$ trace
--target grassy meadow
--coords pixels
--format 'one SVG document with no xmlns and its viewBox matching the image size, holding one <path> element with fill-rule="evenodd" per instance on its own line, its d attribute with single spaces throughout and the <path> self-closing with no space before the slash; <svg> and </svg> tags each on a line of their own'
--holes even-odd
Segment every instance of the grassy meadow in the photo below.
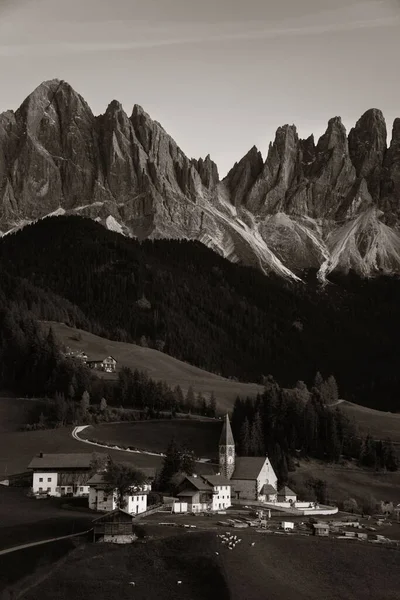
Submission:
<svg viewBox="0 0 400 600">
<path fill-rule="evenodd" d="M 232 409 L 234 401 L 237 396 L 253 396 L 263 391 L 263 387 L 257 384 L 236 382 L 208 372 L 176 359 L 162 352 L 132 344 L 112 341 L 81 330 L 69 327 L 63 323 L 43 322 L 43 327 L 47 330 L 50 325 L 59 341 L 74 350 L 81 350 L 94 357 L 112 355 L 117 361 L 117 368 L 124 366 L 146 372 L 153 380 L 166 381 L 172 388 L 179 384 L 185 394 L 191 385 L 196 393 L 200 392 L 207 396 L 214 392 L 217 400 L 218 409 L 223 411 Z M 114 375 L 100 373 L 109 378 Z"/>
<path fill-rule="evenodd" d="M 72 552 L 59 568 L 55 568 L 48 578 L 22 596 L 23 600 L 52 600 L 56 598 L 66 598 L 106 600 L 110 598 L 145 600 L 159 599 L 170 600 L 200 600 L 214 598 L 222 600 L 314 600 L 361 600 L 397 600 L 400 587 L 400 555 L 398 551 L 356 542 L 297 536 L 261 535 L 249 530 L 240 532 L 241 542 L 231 551 L 220 543 L 214 532 L 192 532 L 121 547 L 99 544 L 78 548 Z"/>
</svg>

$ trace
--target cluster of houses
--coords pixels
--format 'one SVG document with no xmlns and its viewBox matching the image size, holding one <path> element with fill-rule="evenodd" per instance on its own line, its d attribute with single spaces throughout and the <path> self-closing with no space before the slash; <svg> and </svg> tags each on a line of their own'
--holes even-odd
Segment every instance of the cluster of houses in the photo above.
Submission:
<svg viewBox="0 0 400 600">
<path fill-rule="evenodd" d="M 215 512 L 227 510 L 234 502 L 238 504 L 248 504 L 296 511 L 300 514 L 315 513 L 318 507 L 309 503 L 298 503 L 296 493 L 286 486 L 278 489 L 276 475 L 268 457 L 236 457 L 234 440 L 228 415 L 226 415 L 219 443 L 219 464 L 217 470 L 210 464 L 210 472 L 206 474 L 196 474 L 183 476 L 172 502 L 172 510 L 177 513 L 188 512 Z M 28 468 L 33 473 L 32 488 L 33 494 L 37 496 L 88 496 L 89 507 L 96 511 L 108 512 L 117 508 L 117 493 L 109 490 L 104 478 L 104 472 L 94 473 L 92 467 L 92 455 L 88 453 L 80 454 L 45 454 L 41 453 L 33 458 Z M 147 497 L 151 489 L 151 481 L 155 474 L 148 471 L 148 479 L 145 485 L 132 487 L 124 499 L 126 512 L 130 514 L 141 514 L 147 511 Z M 299 508 L 306 512 L 300 513 Z"/>
<path fill-rule="evenodd" d="M 88 356 L 84 351 L 75 351 L 67 348 L 65 355 L 66 357 L 78 360 L 84 363 L 90 368 L 98 370 L 109 373 L 112 373 L 116 371 L 117 362 L 115 358 L 111 356 L 96 356 L 98 357 Z"/>
</svg>

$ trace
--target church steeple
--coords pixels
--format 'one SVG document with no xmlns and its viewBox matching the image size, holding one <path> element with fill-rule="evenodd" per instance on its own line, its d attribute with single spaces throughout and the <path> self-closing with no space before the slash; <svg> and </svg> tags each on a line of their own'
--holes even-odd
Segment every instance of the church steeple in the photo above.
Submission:
<svg viewBox="0 0 400 600">
<path fill-rule="evenodd" d="M 219 464 L 221 473 L 223 473 L 226 478 L 230 479 L 234 473 L 235 467 L 235 444 L 228 414 L 226 414 L 222 431 L 219 442 Z"/>
</svg>

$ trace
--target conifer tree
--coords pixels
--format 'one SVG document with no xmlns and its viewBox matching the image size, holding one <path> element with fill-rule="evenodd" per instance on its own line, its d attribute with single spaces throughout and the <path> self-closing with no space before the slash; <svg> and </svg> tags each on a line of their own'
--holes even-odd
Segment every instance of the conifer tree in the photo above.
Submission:
<svg viewBox="0 0 400 600">
<path fill-rule="evenodd" d="M 88 391 L 86 390 L 85 390 L 82 395 L 81 400 L 81 409 L 83 414 L 86 414 L 89 408 L 90 404 L 90 395 Z"/>
<path fill-rule="evenodd" d="M 250 426 L 248 418 L 246 417 L 243 423 L 242 427 L 240 431 L 240 444 L 241 454 L 244 456 L 249 456 L 250 451 L 251 447 L 251 443 Z"/>
</svg>

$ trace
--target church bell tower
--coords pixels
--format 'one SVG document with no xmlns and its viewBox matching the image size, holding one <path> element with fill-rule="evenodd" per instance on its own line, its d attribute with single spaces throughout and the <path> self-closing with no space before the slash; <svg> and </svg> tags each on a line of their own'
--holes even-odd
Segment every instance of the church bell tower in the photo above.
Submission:
<svg viewBox="0 0 400 600">
<path fill-rule="evenodd" d="M 226 414 L 222 431 L 219 443 L 219 463 L 220 471 L 227 479 L 231 479 L 235 469 L 235 444 L 228 414 Z"/>
</svg>

